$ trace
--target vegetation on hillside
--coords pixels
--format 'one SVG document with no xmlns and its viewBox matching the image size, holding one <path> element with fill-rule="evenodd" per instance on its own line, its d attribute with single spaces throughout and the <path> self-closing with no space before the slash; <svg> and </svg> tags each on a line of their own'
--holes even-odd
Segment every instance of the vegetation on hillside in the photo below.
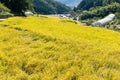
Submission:
<svg viewBox="0 0 120 80">
<path fill-rule="evenodd" d="M 120 33 L 111 30 L 103 29 L 95 27 L 96 28 L 80 25 L 82 24 L 73 24 L 76 22 L 72 20 L 53 17 L 43 16 L 42 15 L 38 17 L 19 17 L 9 18 L 9 19 L 5 21 L 0 23 L 0 75 L 0 79 L 3 80 L 119 80 L 120 78 L 120 40 Z"/>
<path fill-rule="evenodd" d="M 1 4 L 2 3 L 11 10 L 12 13 L 19 15 L 24 15 L 24 12 L 28 10 L 29 10 L 33 11 L 32 2 L 31 0 L 0 0 Z"/>
<path fill-rule="evenodd" d="M 92 8 L 95 8 L 99 6 L 107 6 L 109 4 L 113 3 L 117 2 L 115 3 L 120 3 L 120 0 L 82 0 L 82 2 L 78 5 L 77 9 L 80 10 L 88 10 Z"/>
<path fill-rule="evenodd" d="M 1 3 L 0 4 L 0 15 L 3 14 L 3 15 L 8 14 L 10 14 L 10 9 L 9 9 Z"/>
<path fill-rule="evenodd" d="M 81 17 L 82 20 L 86 19 L 91 18 L 97 17 L 102 18 L 108 15 L 108 14 L 115 13 L 119 10 L 117 9 L 120 9 L 120 4 L 118 3 L 112 3 L 106 6 L 100 7 L 92 8 L 88 11 L 83 12 L 82 16 Z"/>
<path fill-rule="evenodd" d="M 82 1 L 78 6 L 78 7 L 73 10 L 77 11 L 81 10 L 79 11 L 83 13 L 81 13 L 82 15 L 81 16 L 81 20 L 92 18 L 97 18 L 95 17 L 99 18 L 99 19 L 104 17 L 110 14 L 111 13 L 113 13 L 120 12 L 120 0 L 82 0 Z"/>
<path fill-rule="evenodd" d="M 24 12 L 29 11 L 35 12 L 41 14 L 60 14 L 71 11 L 71 9 L 67 6 L 61 3 L 54 0 L 0 0 L 0 2 L 6 6 L 6 7 L 10 9 L 13 14 L 18 15 L 24 15 Z"/>
<path fill-rule="evenodd" d="M 71 9 L 65 5 L 61 3 L 54 0 L 33 0 L 33 3 L 35 11 L 40 14 L 61 14 L 67 12 L 69 12 Z"/>
</svg>

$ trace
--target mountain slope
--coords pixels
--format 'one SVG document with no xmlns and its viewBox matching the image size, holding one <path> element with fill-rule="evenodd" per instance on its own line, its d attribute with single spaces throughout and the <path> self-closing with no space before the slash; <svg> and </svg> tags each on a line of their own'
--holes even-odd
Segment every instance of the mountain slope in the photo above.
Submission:
<svg viewBox="0 0 120 80">
<path fill-rule="evenodd" d="M 92 22 L 96 21 L 94 20 L 98 18 L 99 19 L 103 18 L 108 15 L 112 13 L 115 14 L 118 12 L 120 12 L 120 0 L 82 0 L 82 2 L 77 6 L 76 11 L 82 11 L 79 13 L 83 14 L 80 16 L 80 19 L 84 20 L 85 19 L 91 19 L 90 23 L 91 25 L 91 21 Z"/>
<path fill-rule="evenodd" d="M 85 12 L 81 17 L 81 19 L 86 19 L 91 18 L 91 19 L 95 17 L 103 18 L 104 17 L 108 15 L 109 14 L 114 13 L 115 15 L 116 11 L 117 13 L 120 8 L 120 4 L 118 3 L 112 3 L 110 4 L 106 5 L 108 6 L 103 6 L 91 9 Z"/>
<path fill-rule="evenodd" d="M 77 9 L 84 10 L 89 10 L 91 8 L 96 8 L 98 6 L 107 6 L 109 4 L 113 3 L 117 2 L 115 3 L 120 3 L 120 0 L 82 0 L 80 4 L 78 5 Z"/>
<path fill-rule="evenodd" d="M 36 17 L 18 17 L 10 18 L 0 24 L 0 75 L 0 79 L 3 80 L 62 80 L 115 80 L 119 80 L 120 78 L 120 40 L 120 33 L 110 30 L 99 28 L 84 26 L 80 24 L 75 24 L 75 21 L 72 20 L 53 17 L 42 16 Z"/>
<path fill-rule="evenodd" d="M 71 9 L 63 4 L 59 2 L 52 0 L 33 0 L 34 8 L 37 13 L 44 14 L 60 14 L 70 11 Z"/>
<path fill-rule="evenodd" d="M 83 0 L 56 0 L 62 3 L 67 5 L 68 6 L 72 8 L 77 7 L 77 5 Z"/>
<path fill-rule="evenodd" d="M 11 10 L 11 12 L 17 15 L 24 15 L 24 12 L 28 10 L 29 10 L 33 11 L 32 2 L 32 0 L 0 0 L 1 4 L 2 3 Z"/>
</svg>

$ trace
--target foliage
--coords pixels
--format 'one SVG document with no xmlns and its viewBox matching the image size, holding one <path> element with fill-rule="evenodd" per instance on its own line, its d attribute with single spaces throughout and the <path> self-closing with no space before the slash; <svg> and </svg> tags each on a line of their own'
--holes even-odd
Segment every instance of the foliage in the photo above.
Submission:
<svg viewBox="0 0 120 80">
<path fill-rule="evenodd" d="M 12 16 L 14 15 L 9 12 L 11 12 L 10 9 L 9 9 L 1 3 L 0 4 L 0 16 L 3 17 Z"/>
<path fill-rule="evenodd" d="M 59 13 L 59 14 L 67 12 L 71 10 L 70 8 L 59 2 L 52 0 L 33 0 L 34 8 L 37 13 L 44 14 L 55 14 Z"/>
<path fill-rule="evenodd" d="M 88 10 L 92 8 L 95 8 L 99 6 L 106 6 L 112 3 L 116 3 L 114 2 L 119 3 L 120 3 L 120 0 L 82 0 L 82 2 L 78 5 L 77 9 L 80 10 L 78 9 L 83 10 Z"/>
<path fill-rule="evenodd" d="M 116 11 L 120 8 L 120 4 L 118 3 L 113 3 L 111 4 L 110 4 L 106 6 L 93 8 L 88 11 L 85 11 L 81 17 L 81 19 L 86 19 L 91 18 L 98 17 L 102 18 L 108 15 L 108 14 L 118 12 Z"/>
<path fill-rule="evenodd" d="M 24 15 L 25 10 L 26 11 L 30 11 L 42 14 L 55 14 L 59 13 L 60 14 L 70 11 L 71 9 L 65 5 L 59 2 L 52 0 L 0 0 L 0 2 L 9 8 L 12 12 L 13 13 L 17 15 Z M 34 10 L 35 8 L 35 12 Z"/>
<path fill-rule="evenodd" d="M 117 19 L 120 19 L 120 12 L 118 12 L 115 14 L 117 17 Z"/>
<path fill-rule="evenodd" d="M 4 4 L 14 13 L 20 14 L 23 15 L 23 13 L 27 10 L 33 10 L 32 5 L 32 4 L 31 0 L 0 0 L 0 2 Z"/>
<path fill-rule="evenodd" d="M 1 11 L 6 12 L 10 12 L 10 10 L 1 3 L 0 4 L 0 12 L 3 12 Z"/>
<path fill-rule="evenodd" d="M 0 23 L 0 75 L 0 79 L 3 80 L 119 80 L 120 78 L 120 40 L 120 33 L 110 30 L 94 27 L 95 28 L 92 27 L 84 26 L 80 24 L 74 24 L 75 21 L 72 20 L 53 17 L 43 16 L 42 15 L 38 17 L 19 17 L 9 18 L 9 19 L 5 21 Z"/>
<path fill-rule="evenodd" d="M 87 19 L 91 18 L 89 19 L 91 19 L 95 17 L 102 18 L 110 14 L 111 13 L 113 13 L 120 12 L 120 0 L 82 0 L 82 2 L 77 6 L 79 7 L 75 8 L 75 11 L 79 10 L 83 11 L 83 15 L 81 17 L 82 20 Z"/>
</svg>

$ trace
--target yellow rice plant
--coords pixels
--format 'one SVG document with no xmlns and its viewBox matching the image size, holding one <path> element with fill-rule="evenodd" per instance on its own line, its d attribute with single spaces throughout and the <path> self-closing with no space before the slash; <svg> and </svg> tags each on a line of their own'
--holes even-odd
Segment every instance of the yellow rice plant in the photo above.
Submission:
<svg viewBox="0 0 120 80">
<path fill-rule="evenodd" d="M 27 17 L 16 17 L 10 18 L 5 21 L 0 23 L 0 80 L 120 80 L 120 33 L 115 31 L 109 30 L 102 28 L 93 27 L 89 26 L 85 26 L 81 24 L 78 22 L 68 19 L 59 18 L 55 17 L 39 15 L 41 16 L 37 17 L 39 16 Z"/>
</svg>

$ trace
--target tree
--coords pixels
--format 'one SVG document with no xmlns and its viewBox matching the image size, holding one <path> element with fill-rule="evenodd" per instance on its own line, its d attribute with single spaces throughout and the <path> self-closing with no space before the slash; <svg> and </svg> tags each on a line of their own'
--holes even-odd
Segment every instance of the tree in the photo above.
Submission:
<svg viewBox="0 0 120 80">
<path fill-rule="evenodd" d="M 0 0 L 0 2 L 1 2 L 6 5 L 9 9 L 12 9 L 10 10 L 14 13 L 16 13 L 20 15 L 22 14 L 22 16 L 24 12 L 28 10 L 33 10 L 32 5 L 32 0 Z"/>
</svg>

